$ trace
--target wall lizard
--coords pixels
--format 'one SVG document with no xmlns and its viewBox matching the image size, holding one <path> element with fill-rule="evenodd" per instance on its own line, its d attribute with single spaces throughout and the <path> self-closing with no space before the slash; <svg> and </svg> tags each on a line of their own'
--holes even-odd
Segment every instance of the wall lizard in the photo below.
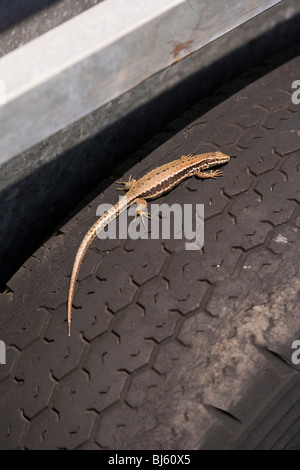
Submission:
<svg viewBox="0 0 300 470">
<path fill-rule="evenodd" d="M 112 221 L 130 206 L 137 203 L 136 216 L 147 216 L 145 211 L 147 204 L 146 200 L 154 199 L 168 192 L 185 179 L 191 176 L 195 176 L 201 178 L 215 178 L 222 175 L 222 171 L 216 170 L 207 172 L 203 171 L 213 166 L 222 164 L 228 161 L 230 157 L 218 151 L 194 155 L 190 154 L 152 170 L 138 180 L 129 178 L 129 182 L 119 182 L 124 185 L 124 190 L 128 191 L 126 195 L 109 210 L 100 217 L 88 231 L 82 241 L 77 252 L 74 263 L 71 276 L 68 297 L 68 312 L 67 316 L 68 326 L 68 336 L 70 336 L 71 328 L 71 321 L 72 305 L 77 277 L 84 257 L 90 245 L 97 235 Z"/>
</svg>

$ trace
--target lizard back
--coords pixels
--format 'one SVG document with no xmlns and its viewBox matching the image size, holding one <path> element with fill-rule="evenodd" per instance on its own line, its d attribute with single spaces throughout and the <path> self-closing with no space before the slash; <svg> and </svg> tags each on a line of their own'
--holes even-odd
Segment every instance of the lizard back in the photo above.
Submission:
<svg viewBox="0 0 300 470">
<path fill-rule="evenodd" d="M 220 152 L 209 152 L 209 153 L 198 155 L 188 155 L 152 170 L 142 177 L 137 182 L 138 194 L 140 198 L 151 199 L 156 198 L 172 189 L 182 181 L 187 178 L 193 175 L 196 169 L 204 170 L 212 166 L 226 162 L 230 158 Z"/>
</svg>

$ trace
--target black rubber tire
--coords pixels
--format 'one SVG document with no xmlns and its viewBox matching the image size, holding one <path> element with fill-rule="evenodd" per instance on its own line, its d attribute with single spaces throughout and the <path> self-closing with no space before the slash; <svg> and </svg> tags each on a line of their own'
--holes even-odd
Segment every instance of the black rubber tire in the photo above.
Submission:
<svg viewBox="0 0 300 470">
<path fill-rule="evenodd" d="M 299 366 L 292 363 L 292 342 L 300 338 L 300 236 L 300 118 L 300 106 L 291 102 L 291 84 L 300 74 L 300 58 L 296 58 L 277 68 L 266 66 L 266 74 L 203 114 L 203 106 L 209 106 L 209 101 L 200 103 L 187 113 L 190 124 L 182 129 L 181 118 L 169 126 L 178 133 L 158 147 L 159 136 L 155 142 L 155 150 L 127 173 L 137 178 L 154 167 L 188 153 L 200 153 L 218 149 L 232 156 L 222 178 L 201 181 L 193 178 L 187 180 L 157 202 L 205 203 L 205 240 L 203 252 L 184 250 L 185 240 L 95 240 L 86 257 L 80 272 L 74 303 L 71 339 L 66 334 L 66 303 L 69 279 L 76 250 L 85 233 L 95 220 L 96 208 L 102 202 L 115 203 L 118 195 L 113 184 L 42 246 L 8 282 L 8 290 L 0 296 L 0 338 L 7 344 L 7 365 L 0 365 L 0 449 L 186 449 L 300 448 L 299 401 Z"/>
</svg>

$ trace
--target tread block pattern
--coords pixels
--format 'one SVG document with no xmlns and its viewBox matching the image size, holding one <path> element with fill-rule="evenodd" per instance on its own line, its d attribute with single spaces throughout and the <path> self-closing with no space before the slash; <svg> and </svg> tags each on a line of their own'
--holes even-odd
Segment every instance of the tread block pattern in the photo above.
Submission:
<svg viewBox="0 0 300 470">
<path fill-rule="evenodd" d="M 84 260 L 75 294 L 71 340 L 66 336 L 66 303 L 70 272 L 76 251 L 83 236 L 94 221 L 97 207 L 104 202 L 116 203 L 117 195 L 114 184 L 84 208 L 41 247 L 9 281 L 7 292 L 0 294 L 0 337 L 7 344 L 7 365 L 0 365 L 0 449 L 188 449 L 221 447 L 236 448 L 299 448 L 299 423 L 288 418 L 299 411 L 296 398 L 298 370 L 291 362 L 291 344 L 300 331 L 299 302 L 300 204 L 300 109 L 291 103 L 291 84 L 300 71 L 300 58 L 295 58 L 279 67 L 275 59 L 265 66 L 265 75 L 256 81 L 255 70 L 243 78 L 248 84 L 232 95 L 230 85 L 223 88 L 224 100 L 216 106 L 212 97 L 209 102 L 201 102 L 171 124 L 164 134 L 156 137 L 140 153 L 141 160 L 123 179 L 131 174 L 138 178 L 151 169 L 185 154 L 220 150 L 233 156 L 217 181 L 189 179 L 160 199 L 158 203 L 205 204 L 205 241 L 202 251 L 186 251 L 181 239 L 159 240 L 95 240 Z M 259 424 L 267 400 L 278 397 L 277 416 L 272 412 L 266 425 L 269 435 L 264 434 Z M 294 402 L 290 409 L 283 405 L 287 396 Z"/>
</svg>

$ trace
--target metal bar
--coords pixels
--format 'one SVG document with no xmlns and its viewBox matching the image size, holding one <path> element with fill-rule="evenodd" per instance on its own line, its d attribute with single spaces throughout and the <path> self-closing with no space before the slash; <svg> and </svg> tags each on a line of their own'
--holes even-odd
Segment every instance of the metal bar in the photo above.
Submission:
<svg viewBox="0 0 300 470">
<path fill-rule="evenodd" d="M 6 103 L 0 107 L 0 163 L 5 162 L 139 84 L 152 75 L 173 64 L 275 4 L 281 0 L 217 0 L 213 2 L 208 0 L 107 0 L 66 22 L 0 59 L 0 82 L 5 90 L 5 97 L 1 100 Z"/>
</svg>

